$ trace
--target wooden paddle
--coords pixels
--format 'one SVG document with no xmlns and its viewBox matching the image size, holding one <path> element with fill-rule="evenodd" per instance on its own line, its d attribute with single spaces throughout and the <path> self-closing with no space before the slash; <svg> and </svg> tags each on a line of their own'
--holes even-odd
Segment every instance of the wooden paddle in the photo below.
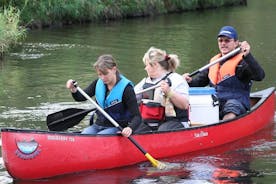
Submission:
<svg viewBox="0 0 276 184">
<path fill-rule="evenodd" d="M 50 131 L 63 131 L 76 125 L 82 120 L 83 120 L 86 115 L 90 112 L 94 110 L 96 110 L 96 108 L 88 109 L 70 108 L 58 112 L 52 113 L 54 114 L 49 114 L 46 119 L 47 125 Z M 160 84 L 158 84 L 151 87 L 150 87 L 139 91 L 135 93 L 138 94 L 151 90 L 152 90 L 160 86 Z"/>
<path fill-rule="evenodd" d="M 189 74 L 189 77 L 191 77 L 205 70 L 214 65 L 218 63 L 226 60 L 236 55 L 240 52 L 241 48 L 237 48 L 227 54 L 210 63 L 193 72 Z"/>
<path fill-rule="evenodd" d="M 47 116 L 47 119 L 46 119 L 49 130 L 54 131 L 63 131 L 76 125 L 90 112 L 96 110 L 96 108 L 88 109 L 69 108 L 58 112 L 56 112 Z"/>
<path fill-rule="evenodd" d="M 74 85 L 81 94 L 94 105 L 97 109 L 98 110 L 111 122 L 114 126 L 118 128 L 122 131 L 123 129 L 114 119 L 99 106 L 96 102 L 81 89 L 77 84 L 77 82 L 74 82 Z M 139 149 L 152 164 L 155 167 L 162 169 L 166 168 L 166 164 L 163 163 L 155 159 L 141 147 L 138 143 L 133 137 L 129 136 L 128 139 Z"/>
</svg>

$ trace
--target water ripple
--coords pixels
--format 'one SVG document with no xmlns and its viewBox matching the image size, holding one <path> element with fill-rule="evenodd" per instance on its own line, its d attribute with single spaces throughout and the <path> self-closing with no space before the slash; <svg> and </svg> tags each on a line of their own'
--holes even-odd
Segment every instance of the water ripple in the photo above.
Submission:
<svg viewBox="0 0 276 184">
<path fill-rule="evenodd" d="M 0 183 L 2 184 L 6 183 L 4 184 L 12 183 L 13 181 L 13 180 L 10 175 L 9 175 L 7 171 L 5 171 L 4 165 L 2 157 L 0 157 Z"/>
<path fill-rule="evenodd" d="M 10 53 L 10 57 L 11 56 L 18 58 L 22 60 L 28 60 L 39 59 L 43 57 L 52 55 L 52 51 L 61 50 L 59 49 L 64 49 L 81 48 L 85 48 L 94 49 L 99 47 L 89 45 L 77 44 L 68 44 L 50 43 L 21 43 L 22 48 L 23 48 L 21 52 L 16 52 Z"/>
<path fill-rule="evenodd" d="M 0 119 L 8 121 L 6 122 L 0 122 L 0 126 L 5 127 L 8 123 L 13 127 L 15 128 L 14 126 L 22 128 L 43 128 L 38 126 L 37 122 L 45 122 L 46 118 L 48 115 L 65 109 L 72 108 L 77 108 L 86 109 L 91 108 L 91 104 L 90 103 L 68 102 L 63 102 L 59 103 L 44 103 L 39 106 L 35 107 L 27 107 L 24 109 L 19 109 L 15 107 L 9 107 L 1 106 L 1 111 L 3 111 L 0 115 Z M 8 122 L 13 122 L 12 125 Z M 33 121 L 36 124 L 32 124 Z M 29 123 L 24 123 L 27 122 Z"/>
</svg>

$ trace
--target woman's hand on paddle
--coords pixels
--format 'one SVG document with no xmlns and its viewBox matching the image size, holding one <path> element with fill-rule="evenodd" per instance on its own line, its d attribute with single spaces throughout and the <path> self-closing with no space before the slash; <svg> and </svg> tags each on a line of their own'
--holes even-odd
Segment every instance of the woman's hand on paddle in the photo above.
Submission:
<svg viewBox="0 0 276 184">
<path fill-rule="evenodd" d="M 182 75 L 183 77 L 188 83 L 192 81 L 192 77 L 189 76 L 189 73 L 185 73 Z"/>
<path fill-rule="evenodd" d="M 123 136 L 128 137 L 132 134 L 132 129 L 130 127 L 127 127 L 123 128 L 123 129 L 121 133 Z"/>
<path fill-rule="evenodd" d="M 72 93 L 76 93 L 77 91 L 76 87 L 75 87 L 73 82 L 75 81 L 73 79 L 69 79 L 66 84 L 66 88 L 67 86 L 68 90 L 69 88 Z"/>
<path fill-rule="evenodd" d="M 169 85 L 167 81 L 165 80 L 164 80 L 160 82 L 161 91 L 166 95 L 168 94 L 170 90 L 171 90 Z"/>
</svg>

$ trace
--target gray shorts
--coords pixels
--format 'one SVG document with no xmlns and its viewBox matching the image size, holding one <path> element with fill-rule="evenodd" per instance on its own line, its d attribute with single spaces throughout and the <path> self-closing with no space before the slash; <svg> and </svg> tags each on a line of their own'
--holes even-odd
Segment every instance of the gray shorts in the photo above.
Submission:
<svg viewBox="0 0 276 184">
<path fill-rule="evenodd" d="M 233 113 L 237 116 L 245 113 L 246 111 L 246 109 L 244 105 L 239 101 L 235 99 L 231 99 L 227 101 L 226 102 L 221 108 L 220 113 L 220 119 L 222 119 L 224 115 L 229 113 Z"/>
</svg>

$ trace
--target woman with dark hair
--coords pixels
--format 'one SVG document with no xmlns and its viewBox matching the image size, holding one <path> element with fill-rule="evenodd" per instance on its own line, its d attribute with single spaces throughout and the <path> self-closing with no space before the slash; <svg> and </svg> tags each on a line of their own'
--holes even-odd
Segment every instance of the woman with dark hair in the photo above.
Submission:
<svg viewBox="0 0 276 184">
<path fill-rule="evenodd" d="M 141 121 L 141 117 L 139 111 L 136 98 L 133 87 L 133 83 L 121 74 L 118 69 L 114 58 L 110 55 L 101 55 L 98 59 L 94 66 L 95 69 L 98 75 L 98 79 L 95 80 L 84 90 L 90 97 L 95 96 L 98 105 L 108 113 L 123 129 L 121 133 L 127 137 L 131 135 L 134 130 L 138 127 Z M 83 130 L 81 134 L 115 134 L 119 132 L 119 128 L 115 127 L 104 115 L 97 111 L 97 117 L 95 123 L 93 117 L 91 118 L 90 123 L 91 125 Z M 66 87 L 71 91 L 73 98 L 77 101 L 85 101 L 86 99 L 76 88 L 73 83 L 72 79 L 67 81 Z"/>
</svg>

